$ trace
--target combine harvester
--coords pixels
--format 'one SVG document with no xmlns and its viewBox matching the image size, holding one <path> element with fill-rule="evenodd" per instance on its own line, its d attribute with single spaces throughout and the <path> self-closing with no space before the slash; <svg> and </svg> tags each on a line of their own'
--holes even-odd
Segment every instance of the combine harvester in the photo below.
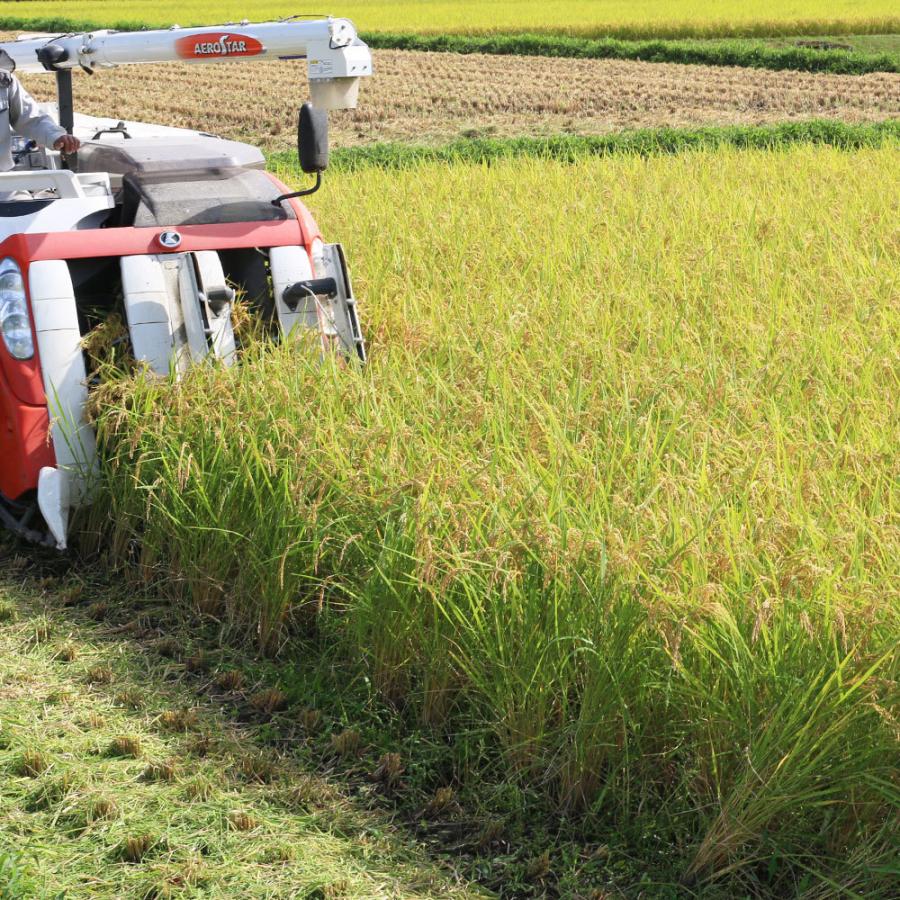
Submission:
<svg viewBox="0 0 900 900">
<path fill-rule="evenodd" d="M 113 312 L 123 312 L 133 356 L 158 374 L 182 373 L 189 364 L 213 355 L 228 365 L 238 353 L 231 314 L 236 288 L 274 334 L 291 335 L 317 328 L 324 348 L 364 362 L 365 350 L 341 245 L 324 243 L 310 213 L 298 198 L 317 190 L 328 159 L 327 110 L 356 107 L 359 79 L 372 74 L 371 54 L 348 20 L 331 18 L 133 32 L 100 31 L 73 35 L 44 35 L 0 44 L 0 68 L 56 74 L 58 109 L 46 108 L 68 132 L 83 140 L 79 153 L 68 157 L 14 137 L 14 170 L 0 173 L 0 366 L 0 522 L 25 538 L 65 549 L 70 510 L 88 498 L 95 461 L 95 436 L 84 415 L 89 386 L 83 336 Z M 72 70 L 96 71 L 121 65 L 168 62 L 270 61 L 306 59 L 311 101 L 300 106 L 297 142 L 302 170 L 316 177 L 315 187 L 292 193 L 268 172 L 260 149 L 197 131 L 74 115 L 72 99 Z"/>
</svg>

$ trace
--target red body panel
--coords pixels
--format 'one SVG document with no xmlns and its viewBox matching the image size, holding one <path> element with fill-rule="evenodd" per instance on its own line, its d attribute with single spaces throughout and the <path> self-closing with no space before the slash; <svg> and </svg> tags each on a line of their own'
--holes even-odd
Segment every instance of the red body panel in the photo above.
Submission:
<svg viewBox="0 0 900 900">
<path fill-rule="evenodd" d="M 23 233 L 10 236 L 0 244 L 0 258 L 13 257 L 21 268 L 28 291 L 28 264 L 34 261 L 235 249 L 250 247 L 303 246 L 308 251 L 313 240 L 321 235 L 307 208 L 295 199 L 288 201 L 298 218 L 293 220 L 163 227 L 127 227 L 38 234 Z M 38 356 L 24 362 L 14 359 L 0 338 L 0 475 L 0 493 L 13 500 L 36 488 L 40 468 L 57 464 L 49 439 L 49 417 Z M 159 243 L 158 236 L 163 230 L 177 230 L 182 239 L 177 249 L 166 248 Z M 287 194 L 288 188 L 269 174 L 273 182 Z"/>
<path fill-rule="evenodd" d="M 8 498 L 15 499 L 36 487 L 39 472 L 42 466 L 55 466 L 55 456 L 48 440 L 49 421 L 47 405 L 37 406 L 23 403 L 14 396 L 4 376 L 0 373 L 0 491 Z"/>
<path fill-rule="evenodd" d="M 12 256 L 21 262 L 39 260 L 138 255 L 275 246 L 307 245 L 302 224 L 296 220 L 238 223 L 210 225 L 189 225 L 176 228 L 182 239 L 178 248 L 166 248 L 159 243 L 158 236 L 166 228 L 128 227 L 39 234 L 23 234 L 13 235 L 0 245 L 0 256 Z"/>
<path fill-rule="evenodd" d="M 49 415 L 41 370 L 37 353 L 29 360 L 16 360 L 8 351 L 4 341 L 0 338 L 0 493 L 11 499 L 17 499 L 23 494 L 36 488 L 40 469 L 44 466 L 56 466 L 55 455 L 49 437 Z M 27 259 L 17 258 L 27 293 L 28 277 Z M 32 320 L 32 337 L 36 349 L 37 341 Z M 12 254 L 0 251 L 0 259 Z M 8 240 L 0 247 L 6 247 Z"/>
<path fill-rule="evenodd" d="M 40 366 L 36 355 L 28 360 L 19 360 L 12 357 L 8 352 L 4 343 L 0 340 L 0 370 L 3 376 L 2 386 L 4 391 L 9 391 L 15 398 L 23 403 L 34 406 L 45 404 L 45 394 Z M 27 280 L 27 271 L 22 263 L 23 278 Z M 33 339 L 35 338 L 32 324 Z"/>
</svg>

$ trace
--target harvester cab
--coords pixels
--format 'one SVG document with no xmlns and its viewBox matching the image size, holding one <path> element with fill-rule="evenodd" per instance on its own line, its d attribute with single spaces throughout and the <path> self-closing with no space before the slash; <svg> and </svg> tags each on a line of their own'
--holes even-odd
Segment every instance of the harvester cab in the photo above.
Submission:
<svg viewBox="0 0 900 900">
<path fill-rule="evenodd" d="M 20 72 L 55 74 L 58 102 L 45 110 L 83 143 L 69 158 L 22 138 L 14 138 L 12 171 L 0 172 L 0 412 L 0 522 L 25 538 L 65 549 L 71 508 L 89 501 L 96 454 L 94 434 L 86 416 L 90 372 L 83 339 L 104 318 L 118 312 L 126 325 L 130 354 L 155 374 L 170 375 L 211 356 L 231 365 L 241 352 L 231 315 L 237 296 L 272 334 L 284 339 L 315 332 L 323 349 L 364 363 L 365 349 L 344 254 L 340 244 L 326 243 L 301 197 L 317 189 L 328 160 L 327 110 L 356 107 L 360 79 L 372 74 L 371 53 L 346 19 L 291 20 L 134 32 L 99 31 L 81 34 L 31 36 L 0 45 L 0 65 Z M 75 114 L 73 106 L 72 71 L 96 72 L 119 65 L 168 62 L 196 63 L 306 59 L 311 99 L 299 108 L 298 149 L 302 171 L 315 176 L 314 186 L 293 192 L 266 169 L 260 149 L 197 131 Z"/>
</svg>

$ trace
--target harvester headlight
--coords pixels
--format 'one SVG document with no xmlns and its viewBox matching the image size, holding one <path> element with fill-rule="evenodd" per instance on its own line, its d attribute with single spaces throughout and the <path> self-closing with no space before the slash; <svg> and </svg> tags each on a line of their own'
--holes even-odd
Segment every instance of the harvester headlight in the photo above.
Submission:
<svg viewBox="0 0 900 900">
<path fill-rule="evenodd" d="M 22 274 L 18 265 L 12 258 L 5 258 L 0 263 L 0 326 L 7 349 L 14 358 L 25 361 L 34 355 L 34 346 L 30 319 Z"/>
</svg>

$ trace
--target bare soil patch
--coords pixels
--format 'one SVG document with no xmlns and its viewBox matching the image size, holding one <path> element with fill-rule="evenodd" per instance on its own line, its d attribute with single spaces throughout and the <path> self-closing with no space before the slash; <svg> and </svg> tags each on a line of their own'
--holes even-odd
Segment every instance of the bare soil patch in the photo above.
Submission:
<svg viewBox="0 0 900 900">
<path fill-rule="evenodd" d="M 379 51 L 375 53 L 376 76 L 363 84 L 359 110 L 332 114 L 332 135 L 336 147 L 389 140 L 435 143 L 463 136 L 569 133 L 594 134 L 635 127 L 765 123 L 816 118 L 869 121 L 900 115 L 900 75 L 887 73 L 851 76 L 607 60 L 586 60 L 396 51 Z M 307 95 L 304 63 L 275 62 L 216 66 L 158 65 L 109 70 L 90 78 L 75 75 L 76 108 L 90 114 L 196 128 L 259 144 L 267 149 L 286 149 L 293 144 L 296 107 Z M 53 99 L 52 79 L 31 75 L 22 79 L 40 100 Z"/>
</svg>

